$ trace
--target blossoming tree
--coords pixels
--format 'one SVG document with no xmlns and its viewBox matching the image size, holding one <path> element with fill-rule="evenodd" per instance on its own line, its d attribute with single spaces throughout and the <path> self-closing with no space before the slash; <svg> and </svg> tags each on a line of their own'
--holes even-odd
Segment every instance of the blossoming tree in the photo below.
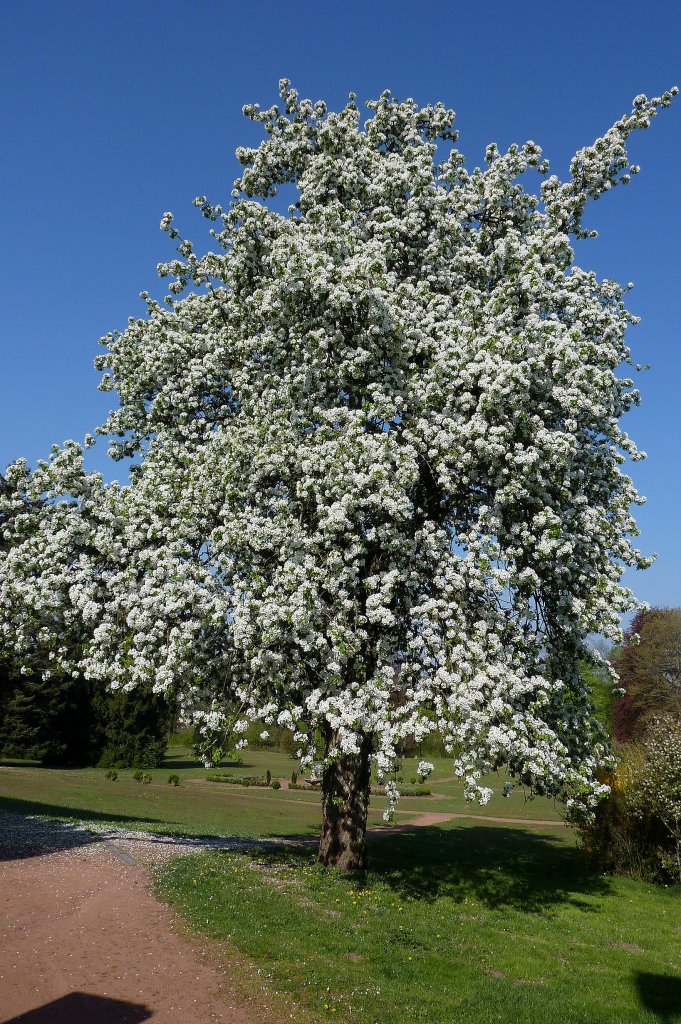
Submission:
<svg viewBox="0 0 681 1024">
<path fill-rule="evenodd" d="M 392 777 L 400 741 L 440 733 L 469 798 L 489 799 L 482 775 L 501 766 L 534 791 L 565 796 L 573 808 L 590 806 L 600 795 L 594 772 L 608 753 L 578 668 L 589 632 L 620 637 L 619 617 L 637 603 L 620 581 L 624 567 L 648 564 L 630 541 L 637 531 L 629 507 L 642 501 L 620 464 L 641 455 L 617 423 L 638 397 L 631 379 L 617 372 L 627 360 L 625 288 L 574 266 L 571 240 L 592 234 L 581 224 L 585 205 L 638 170 L 627 158 L 626 142 L 672 99 L 636 97 L 632 111 L 573 159 L 566 182 L 550 175 L 537 144 L 487 149 L 485 169 L 466 170 L 449 109 L 380 96 L 363 126 L 354 95 L 340 113 L 300 98 L 284 79 L 280 107 L 244 109 L 267 133 L 260 146 L 236 153 L 244 169 L 227 207 L 195 201 L 212 226 L 215 250 L 199 257 L 166 213 L 161 225 L 178 243 L 178 258 L 159 268 L 172 281 L 165 307 L 146 296 L 147 314 L 104 340 L 102 388 L 117 391 L 121 403 L 104 426 L 116 457 L 141 456 L 129 487 L 99 489 L 76 555 L 61 559 L 46 540 L 37 572 L 38 545 L 18 538 L 5 571 L 5 596 L 17 566 L 34 565 L 30 596 L 15 587 L 3 607 L 28 615 L 46 579 L 63 598 L 61 614 L 81 625 L 80 670 L 123 687 L 151 677 L 159 688 L 172 687 L 207 730 L 245 731 L 249 719 L 293 730 L 302 762 L 322 778 L 323 818 L 319 860 L 348 869 L 363 867 L 371 762 L 393 805 L 398 793 Z M 537 196 L 524 187 L 530 168 L 542 178 Z M 6 635 L 20 649 L 18 630 L 5 625 Z M 70 509 L 83 522 L 82 497 Z"/>
</svg>

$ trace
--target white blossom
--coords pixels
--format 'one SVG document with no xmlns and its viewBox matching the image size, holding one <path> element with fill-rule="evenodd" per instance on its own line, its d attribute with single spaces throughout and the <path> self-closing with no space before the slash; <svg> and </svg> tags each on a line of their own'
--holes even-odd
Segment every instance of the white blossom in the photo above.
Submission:
<svg viewBox="0 0 681 1024">
<path fill-rule="evenodd" d="M 487 801 L 482 775 L 501 766 L 536 792 L 567 795 L 574 806 L 589 807 L 603 790 L 595 776 L 608 751 L 577 667 L 592 632 L 619 640 L 621 616 L 637 605 L 621 574 L 650 562 L 631 543 L 638 531 L 630 507 L 642 502 L 622 464 L 641 455 L 618 422 L 640 398 L 631 378 L 618 373 L 629 361 L 625 288 L 575 265 L 571 240 L 592 234 L 584 225 L 585 204 L 636 173 L 625 152 L 627 139 L 673 97 L 636 98 L 633 111 L 573 158 L 566 182 L 549 175 L 537 144 L 488 149 L 486 168 L 468 171 L 456 144 L 453 112 L 438 104 L 422 109 L 382 93 L 363 126 L 353 97 L 338 114 L 298 96 L 284 80 L 281 107 L 244 109 L 267 133 L 259 147 L 237 151 L 243 170 L 224 209 L 200 197 L 195 203 L 210 223 L 216 250 L 199 257 L 166 212 L 160 226 L 178 243 L 178 257 L 159 268 L 171 281 L 165 306 L 143 294 L 146 314 L 103 339 L 102 388 L 120 399 L 103 427 L 113 458 L 137 457 L 129 486 L 108 485 L 82 468 L 82 448 L 70 441 L 32 472 L 21 459 L 8 468 L 0 493 L 0 640 L 17 662 L 44 671 L 58 667 L 129 689 L 144 680 L 178 695 L 184 715 L 207 730 L 244 734 L 249 721 L 276 723 L 295 733 L 303 766 L 321 774 L 314 752 L 314 730 L 328 726 L 338 738 L 327 759 L 358 750 L 359 737 L 371 734 L 377 770 L 391 775 L 401 742 L 440 732 L 469 797 Z M 286 216 L 266 203 L 282 184 L 297 194 Z M 528 170 L 544 178 L 536 195 L 525 190 Z M 389 812 L 398 797 L 397 784 L 386 782 Z"/>
</svg>

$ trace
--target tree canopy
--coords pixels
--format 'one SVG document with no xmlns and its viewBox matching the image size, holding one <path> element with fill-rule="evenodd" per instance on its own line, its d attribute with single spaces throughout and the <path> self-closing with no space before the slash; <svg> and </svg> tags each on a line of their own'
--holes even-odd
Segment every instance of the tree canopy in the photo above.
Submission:
<svg viewBox="0 0 681 1024">
<path fill-rule="evenodd" d="M 623 645 L 618 649 L 613 660 L 621 685 L 626 692 L 614 705 L 613 715 L 616 738 L 624 741 L 640 737 L 653 717 L 668 715 L 675 716 L 681 724 L 681 608 L 653 608 L 638 611 L 626 633 Z"/>
<path fill-rule="evenodd" d="M 589 632 L 620 638 L 620 616 L 637 603 L 620 579 L 625 568 L 649 564 L 630 540 L 638 532 L 629 507 L 641 501 L 621 462 L 642 457 L 618 420 L 639 399 L 631 377 L 617 373 L 630 359 L 624 331 L 635 318 L 625 309 L 625 287 L 575 266 L 571 239 L 593 235 L 583 224 L 585 205 L 639 170 L 627 159 L 626 139 L 673 99 L 636 97 L 632 111 L 572 159 L 566 182 L 550 174 L 538 144 L 486 149 L 485 168 L 466 169 L 450 109 L 379 96 L 363 125 L 354 95 L 339 113 L 300 97 L 284 79 L 279 106 L 243 109 L 266 133 L 259 147 L 236 151 L 243 168 L 226 206 L 195 200 L 211 227 L 215 250 L 199 256 L 167 212 L 160 225 L 178 244 L 178 257 L 159 268 L 171 287 L 164 306 L 143 293 L 147 313 L 103 339 L 102 386 L 120 398 L 104 427 L 114 458 L 138 458 L 128 487 L 109 486 L 82 471 L 82 452 L 73 443 L 32 474 L 19 462 L 6 473 L 19 492 L 49 494 L 49 512 L 22 534 L 30 510 L 15 516 L 2 574 L 3 636 L 28 657 L 37 637 L 53 659 L 64 653 L 53 627 L 62 620 L 82 636 L 79 670 L 125 688 L 143 681 L 174 691 L 205 728 L 245 731 L 249 719 L 292 729 L 303 765 L 324 776 L 325 862 L 362 865 L 370 758 L 396 800 L 391 774 L 401 741 L 439 731 L 469 796 L 488 799 L 481 775 L 502 765 L 537 792 L 565 794 L 574 805 L 590 805 L 602 789 L 594 776 L 607 750 L 579 669 Z M 524 184 L 532 170 L 542 179 L 535 195 Z M 315 764 L 318 734 L 325 742 L 323 758 Z"/>
</svg>

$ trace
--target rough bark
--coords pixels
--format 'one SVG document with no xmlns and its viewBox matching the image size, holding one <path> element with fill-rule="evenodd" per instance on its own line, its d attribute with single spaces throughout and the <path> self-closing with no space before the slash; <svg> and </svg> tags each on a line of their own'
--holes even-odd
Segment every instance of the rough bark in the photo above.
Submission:
<svg viewBox="0 0 681 1024">
<path fill-rule="evenodd" d="M 343 754 L 326 769 L 322 783 L 322 796 L 323 818 L 318 857 L 318 862 L 328 867 L 335 867 L 345 871 L 360 871 L 366 869 L 366 830 L 370 785 L 370 766 L 371 736 L 362 736 L 359 754 Z M 327 751 L 336 745 L 336 735 L 330 728 L 326 737 Z"/>
</svg>

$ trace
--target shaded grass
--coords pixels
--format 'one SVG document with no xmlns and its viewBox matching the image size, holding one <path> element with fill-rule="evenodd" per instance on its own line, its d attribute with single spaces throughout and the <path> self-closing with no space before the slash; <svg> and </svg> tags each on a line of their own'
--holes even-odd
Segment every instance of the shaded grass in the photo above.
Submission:
<svg viewBox="0 0 681 1024">
<path fill-rule="evenodd" d="M 565 830 L 549 829 L 542 835 L 519 828 L 458 823 L 440 828 L 425 828 L 372 841 L 370 873 L 358 879 L 317 868 L 306 851 L 246 854 L 214 853 L 185 857 L 159 871 L 157 891 L 203 931 L 236 947 L 276 989 L 298 1000 L 321 1020 L 340 1019 L 358 1024 L 386 1024 L 398 1020 L 476 1024 L 495 1022 L 526 1024 L 672 1024 L 680 1020 L 678 954 L 679 894 L 623 879 L 606 878 L 590 872 L 579 859 Z"/>
</svg>

